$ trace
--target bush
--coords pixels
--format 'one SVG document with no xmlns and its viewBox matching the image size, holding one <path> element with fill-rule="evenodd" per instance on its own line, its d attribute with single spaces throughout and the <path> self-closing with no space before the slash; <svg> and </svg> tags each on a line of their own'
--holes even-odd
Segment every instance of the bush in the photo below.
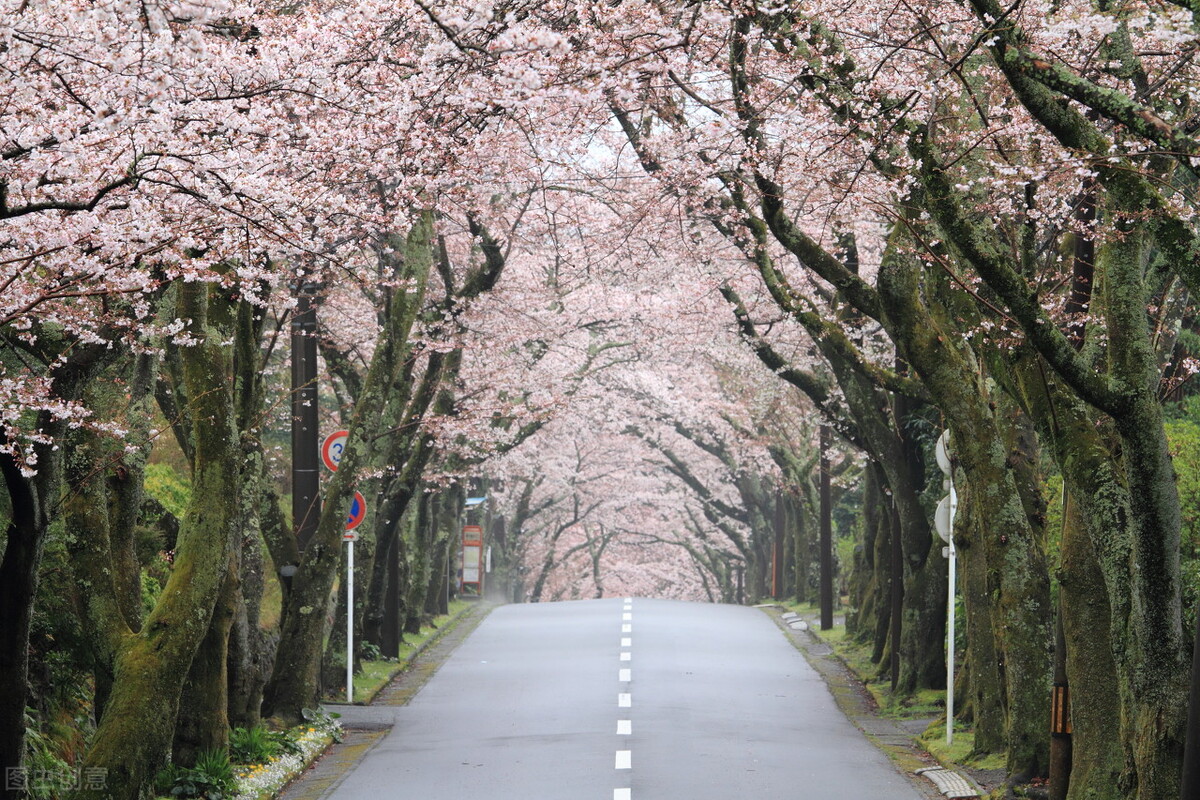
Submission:
<svg viewBox="0 0 1200 800">
<path fill-rule="evenodd" d="M 237 794 L 237 785 L 228 754 L 220 750 L 213 749 L 201 752 L 194 767 L 188 768 L 172 765 L 160 772 L 156 779 L 157 792 L 179 798 L 200 798 L 204 800 L 224 800 Z"/>
<path fill-rule="evenodd" d="M 291 731 L 273 731 L 260 724 L 252 728 L 235 728 L 230 734 L 230 760 L 237 764 L 265 764 L 282 754 L 296 754 L 302 752 Z"/>
<path fill-rule="evenodd" d="M 270 731 L 259 725 L 252 728 L 235 728 L 231 733 L 229 741 L 230 759 L 233 763 L 242 764 L 253 764 L 266 763 L 279 752 L 279 748 Z"/>
</svg>

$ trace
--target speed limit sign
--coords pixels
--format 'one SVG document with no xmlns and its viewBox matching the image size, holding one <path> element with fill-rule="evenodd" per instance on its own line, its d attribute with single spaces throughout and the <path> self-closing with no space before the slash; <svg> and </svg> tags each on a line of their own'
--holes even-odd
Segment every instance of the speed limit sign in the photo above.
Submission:
<svg viewBox="0 0 1200 800">
<path fill-rule="evenodd" d="M 324 441 L 321 448 L 321 454 L 322 460 L 326 467 L 332 471 L 337 471 L 348 439 L 348 430 L 339 430 L 329 435 Z"/>
</svg>

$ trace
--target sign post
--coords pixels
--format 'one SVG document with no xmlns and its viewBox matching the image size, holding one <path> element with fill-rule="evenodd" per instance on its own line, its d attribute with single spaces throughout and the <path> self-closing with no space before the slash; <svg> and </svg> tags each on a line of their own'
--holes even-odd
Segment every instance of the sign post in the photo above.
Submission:
<svg viewBox="0 0 1200 800">
<path fill-rule="evenodd" d="M 344 540 L 347 544 L 347 595 L 346 605 L 347 609 L 346 632 L 347 647 L 346 684 L 346 703 L 353 704 L 354 638 L 353 632 L 354 610 L 354 543 L 358 535 L 352 532 L 365 519 L 366 507 L 365 499 L 360 492 L 356 491 L 345 526 Z"/>
<path fill-rule="evenodd" d="M 953 744 L 954 700 L 955 621 L 956 567 L 956 553 L 953 535 L 953 528 L 957 505 L 957 497 L 953 482 L 953 470 L 949 452 L 949 430 L 944 430 L 937 441 L 935 454 L 938 465 L 947 477 L 945 483 L 948 493 L 939 503 L 935 512 L 935 529 L 948 546 L 942 550 L 948 561 L 947 659 L 946 664 L 947 683 L 946 696 L 946 745 Z"/>
</svg>

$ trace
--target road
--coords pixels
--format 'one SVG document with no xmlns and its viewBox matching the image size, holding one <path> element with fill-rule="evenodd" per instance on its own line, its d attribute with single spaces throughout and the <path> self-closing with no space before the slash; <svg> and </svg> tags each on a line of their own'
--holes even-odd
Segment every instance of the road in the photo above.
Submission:
<svg viewBox="0 0 1200 800">
<path fill-rule="evenodd" d="M 501 606 L 491 613 L 407 706 L 397 709 L 395 727 L 340 784 L 333 796 L 339 800 L 456 800 L 461 797 L 499 800 L 774 800 L 778 798 L 922 800 L 920 795 L 838 710 L 823 682 L 764 612 L 751 608 L 639 599 Z"/>
</svg>

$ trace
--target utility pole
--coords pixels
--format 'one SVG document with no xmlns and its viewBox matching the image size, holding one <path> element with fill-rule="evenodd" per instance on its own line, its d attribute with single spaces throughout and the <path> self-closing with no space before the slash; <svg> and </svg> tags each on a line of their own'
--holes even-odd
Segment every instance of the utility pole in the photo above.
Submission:
<svg viewBox="0 0 1200 800">
<path fill-rule="evenodd" d="M 774 531 L 774 537 L 772 557 L 772 597 L 780 600 L 786 591 L 785 584 L 784 562 L 785 554 L 784 539 L 786 523 L 785 495 L 782 489 L 777 492 L 775 500 Z"/>
<path fill-rule="evenodd" d="M 890 667 L 891 671 L 891 688 L 896 691 L 899 681 L 900 667 L 903 602 L 903 555 L 899 513 L 894 492 L 893 493 L 889 519 L 890 539 L 890 566 L 889 573 L 890 595 L 890 627 L 891 649 Z"/>
<path fill-rule="evenodd" d="M 299 549 L 302 553 L 316 531 L 320 514 L 319 481 L 319 432 L 317 380 L 317 342 L 316 309 L 313 300 L 316 284 L 301 276 L 297 288 L 297 304 L 291 323 L 292 369 L 292 437 L 293 527 Z M 291 574 L 295 573 L 295 565 L 291 565 Z M 280 570 L 288 578 L 292 577 Z"/>
<path fill-rule="evenodd" d="M 829 450 L 831 443 L 831 432 L 828 425 L 822 424 L 819 430 L 819 443 L 820 451 L 819 460 L 820 486 L 819 490 L 820 518 L 819 544 L 820 550 L 820 630 L 830 630 L 833 626 L 833 576 L 831 498 Z"/>
</svg>

